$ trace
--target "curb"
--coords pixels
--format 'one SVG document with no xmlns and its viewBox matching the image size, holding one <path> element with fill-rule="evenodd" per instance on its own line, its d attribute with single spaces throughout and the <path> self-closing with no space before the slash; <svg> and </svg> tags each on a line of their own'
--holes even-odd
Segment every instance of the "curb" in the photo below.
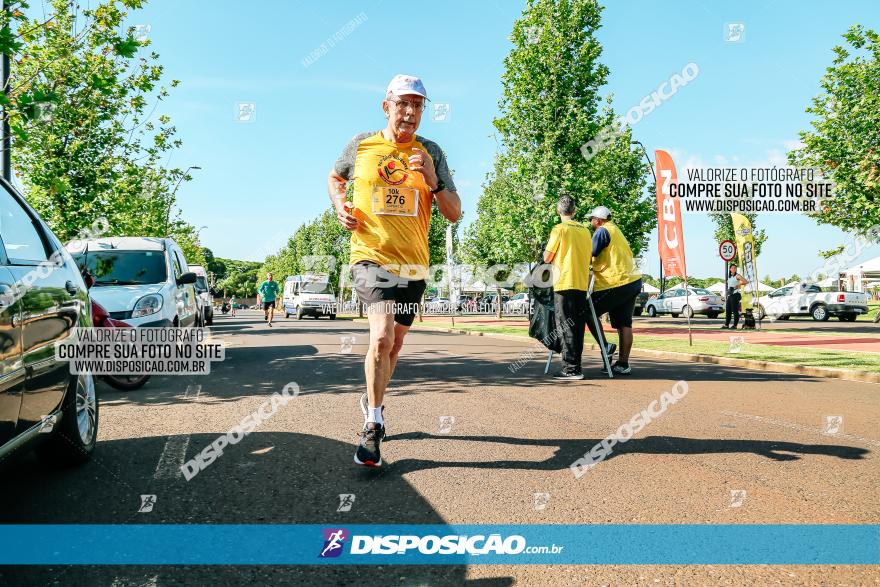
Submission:
<svg viewBox="0 0 880 587">
<path fill-rule="evenodd" d="M 880 383 L 880 373 L 857 370 L 852 370 L 810 366 L 749 359 L 741 359 L 708 355 L 646 349 L 639 349 L 635 346 L 632 350 L 632 355 L 636 356 L 657 358 L 740 367 L 748 369 L 791 374 L 797 374 L 818 377 L 870 383 Z M 412 330 L 423 330 L 475 336 L 483 336 L 508 340 L 527 341 L 531 340 L 527 336 L 509 335 L 499 333 L 468 331 L 470 330 L 426 326 L 413 324 Z M 595 345 L 590 345 L 592 350 L 596 349 Z"/>
</svg>

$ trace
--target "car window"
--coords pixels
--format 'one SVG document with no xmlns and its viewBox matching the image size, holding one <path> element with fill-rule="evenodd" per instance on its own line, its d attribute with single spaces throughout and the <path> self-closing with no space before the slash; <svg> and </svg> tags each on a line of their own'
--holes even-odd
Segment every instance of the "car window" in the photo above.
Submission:
<svg viewBox="0 0 880 587">
<path fill-rule="evenodd" d="M 180 260 L 176 252 L 177 251 L 172 251 L 172 262 L 176 279 L 183 273 L 183 271 Z"/>
<path fill-rule="evenodd" d="M 330 286 L 330 284 L 326 282 L 315 281 L 306 283 L 303 288 L 304 293 L 327 294 L 332 293 Z"/>
<path fill-rule="evenodd" d="M 134 251 L 103 250 L 74 254 L 73 257 L 80 270 L 87 265 L 88 271 L 95 279 L 95 286 L 114 285 L 136 285 L 162 283 L 166 281 L 166 270 L 165 257 L 161 251 Z"/>
<path fill-rule="evenodd" d="M 29 264 L 48 260 L 46 245 L 41 234 L 42 230 L 37 227 L 29 214 L 6 189 L 0 189 L 0 232 L 7 256 L 11 264 Z"/>
<path fill-rule="evenodd" d="M 700 288 L 694 288 L 690 291 L 698 295 L 712 295 L 712 292 L 706 289 Z"/>
</svg>

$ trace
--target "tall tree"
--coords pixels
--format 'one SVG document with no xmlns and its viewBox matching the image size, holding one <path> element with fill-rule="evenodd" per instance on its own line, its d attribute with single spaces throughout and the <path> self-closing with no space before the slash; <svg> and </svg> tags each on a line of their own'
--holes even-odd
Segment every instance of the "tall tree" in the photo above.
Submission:
<svg viewBox="0 0 880 587">
<path fill-rule="evenodd" d="M 609 97 L 603 100 L 599 90 L 606 83 L 608 68 L 599 62 L 601 47 L 596 37 L 602 9 L 596 0 L 530 0 L 522 15 L 514 24 L 512 39 L 514 45 L 506 58 L 499 117 L 494 120 L 501 146 L 492 172 L 487 176 L 478 206 L 478 217 L 465 235 L 469 258 L 490 264 L 531 261 L 557 221 L 555 205 L 558 195 L 571 194 L 579 204 L 578 218 L 584 220 L 592 207 L 601 204 L 609 207 L 636 254 L 646 246 L 650 230 L 656 225 L 656 215 L 651 198 L 643 198 L 648 167 L 630 143 L 632 137 L 628 127 L 612 134 L 605 147 L 585 158 L 581 147 L 615 124 Z"/>
<path fill-rule="evenodd" d="M 170 152 L 181 145 L 169 117 L 155 114 L 156 105 L 169 94 L 159 83 L 164 71 L 155 52 L 143 53 L 150 40 L 134 38 L 134 27 L 124 28 L 126 10 L 142 7 L 142 0 L 104 1 L 84 10 L 68 0 L 48 1 L 49 20 L 19 18 L 17 41 L 8 47 L 14 51 L 9 96 L 1 99 L 14 136 L 13 162 L 28 199 L 63 241 L 74 237 L 102 217 L 110 235 L 166 236 L 165 216 L 173 203 L 173 186 L 189 178 L 182 169 L 167 169 L 161 164 Z M 197 236 L 191 226 L 177 218 L 173 223 L 174 232 L 194 261 L 200 260 L 196 248 Z"/>
<path fill-rule="evenodd" d="M 799 133 L 804 146 L 788 154 L 791 165 L 815 168 L 826 174 L 835 183 L 834 196 L 814 218 L 820 223 L 830 224 L 847 231 L 863 233 L 880 222 L 880 108 L 880 35 L 859 25 L 854 25 L 843 36 L 847 44 L 833 48 L 836 56 L 821 81 L 822 93 L 813 98 L 811 106 L 805 110 L 816 117 L 811 123 L 812 129 Z"/>
</svg>

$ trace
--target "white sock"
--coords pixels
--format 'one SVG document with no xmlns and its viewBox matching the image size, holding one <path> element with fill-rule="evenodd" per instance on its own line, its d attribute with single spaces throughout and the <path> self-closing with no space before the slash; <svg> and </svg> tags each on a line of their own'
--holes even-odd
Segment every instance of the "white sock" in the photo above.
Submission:
<svg viewBox="0 0 880 587">
<path fill-rule="evenodd" d="M 384 426 L 384 421 L 382 415 L 382 408 L 381 406 L 377 408 L 368 408 L 367 423 L 373 422 Z"/>
</svg>

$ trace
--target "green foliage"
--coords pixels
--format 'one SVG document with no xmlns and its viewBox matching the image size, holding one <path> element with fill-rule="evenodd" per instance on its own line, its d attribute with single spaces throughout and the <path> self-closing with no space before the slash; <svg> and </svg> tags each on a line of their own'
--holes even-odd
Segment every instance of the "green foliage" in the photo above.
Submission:
<svg viewBox="0 0 880 587">
<path fill-rule="evenodd" d="M 720 277 L 698 278 L 689 276 L 688 281 L 688 285 L 693 288 L 707 288 L 720 280 Z M 683 284 L 683 280 L 679 277 L 673 277 L 666 280 L 666 289 L 674 288 L 680 284 Z M 659 287 L 659 284 L 651 284 L 658 287 Z"/>
<path fill-rule="evenodd" d="M 880 104 L 880 35 L 857 24 L 845 33 L 846 46 L 836 46 L 833 50 L 836 56 L 820 82 L 824 92 L 812 99 L 812 106 L 805 110 L 816 117 L 811 123 L 812 129 L 799 134 L 804 147 L 789 153 L 789 162 L 794 165 L 814 167 L 828 175 L 835 183 L 834 196 L 822 211 L 812 215 L 818 222 L 833 225 L 845 230 L 863 233 L 880 222 Z"/>
<path fill-rule="evenodd" d="M 227 297 L 235 296 L 239 298 L 255 297 L 258 275 L 260 268 L 260 263 L 254 262 L 217 258 L 214 266 L 216 283 L 215 290 L 219 295 Z M 221 266 L 225 271 L 221 274 L 215 270 Z"/>
<path fill-rule="evenodd" d="M 276 254 L 267 256 L 259 270 L 260 282 L 267 272 L 272 271 L 277 281 L 283 281 L 286 276 L 307 273 L 328 273 L 334 288 L 338 287 L 340 271 L 347 266 L 350 253 L 350 243 L 351 233 L 344 229 L 337 221 L 335 211 L 331 208 L 322 213 L 319 217 L 299 227 L 288 240 L 285 246 Z"/>
<path fill-rule="evenodd" d="M 167 169 L 161 164 L 171 151 L 181 145 L 168 116 L 153 117 L 153 104 L 168 96 L 167 90 L 159 85 L 163 72 L 156 53 L 138 56 L 138 49 L 150 42 L 133 39 L 133 28 L 123 28 L 127 9 L 141 7 L 141 0 L 105 1 L 85 10 L 65 0 L 47 1 L 48 21 L 32 20 L 23 15 L 13 17 L 19 39 L 14 44 L 0 35 L 0 47 L 13 51 L 9 102 L 3 106 L 14 136 L 13 163 L 29 201 L 63 241 L 73 238 L 100 218 L 106 218 L 110 228 L 107 235 L 167 236 L 166 213 L 173 204 L 172 186 L 190 178 L 180 169 Z M 177 219 L 171 223 L 171 232 L 194 262 L 200 259 L 196 236 L 190 226 Z"/>
<path fill-rule="evenodd" d="M 709 216 L 716 226 L 714 234 L 717 243 L 719 244 L 725 240 L 729 240 L 736 244 L 737 240 L 734 232 L 732 219 L 730 213 L 710 213 Z M 756 213 L 742 214 L 748 218 L 753 230 L 753 237 L 755 245 L 755 252 L 756 258 L 761 252 L 763 244 L 767 239 L 767 235 L 763 229 L 760 230 L 756 228 Z"/>
<path fill-rule="evenodd" d="M 629 240 L 636 255 L 646 246 L 650 230 L 656 225 L 656 213 L 652 199 L 640 199 L 646 186 L 647 165 L 632 146 L 629 128 L 613 136 L 612 141 L 587 161 L 580 148 L 611 124 L 615 117 L 609 99 L 600 97 L 599 89 L 606 83 L 608 69 L 598 61 L 602 49 L 595 35 L 600 23 L 601 8 L 595 0 L 532 0 L 514 25 L 512 39 L 514 46 L 505 60 L 502 97 L 499 104 L 501 115 L 494 122 L 501 141 L 501 152 L 496 156 L 494 170 L 487 176 L 478 205 L 477 217 L 465 234 L 466 259 L 474 263 L 513 263 L 533 260 L 558 219 L 555 212 L 556 199 L 563 194 L 574 196 L 580 208 L 576 218 L 584 221 L 591 208 L 601 204 L 613 210 L 615 221 Z"/>
<path fill-rule="evenodd" d="M 836 256 L 844 252 L 846 245 L 841 245 L 837 247 L 832 249 L 819 251 L 818 253 L 820 257 L 827 260 Z"/>
</svg>

